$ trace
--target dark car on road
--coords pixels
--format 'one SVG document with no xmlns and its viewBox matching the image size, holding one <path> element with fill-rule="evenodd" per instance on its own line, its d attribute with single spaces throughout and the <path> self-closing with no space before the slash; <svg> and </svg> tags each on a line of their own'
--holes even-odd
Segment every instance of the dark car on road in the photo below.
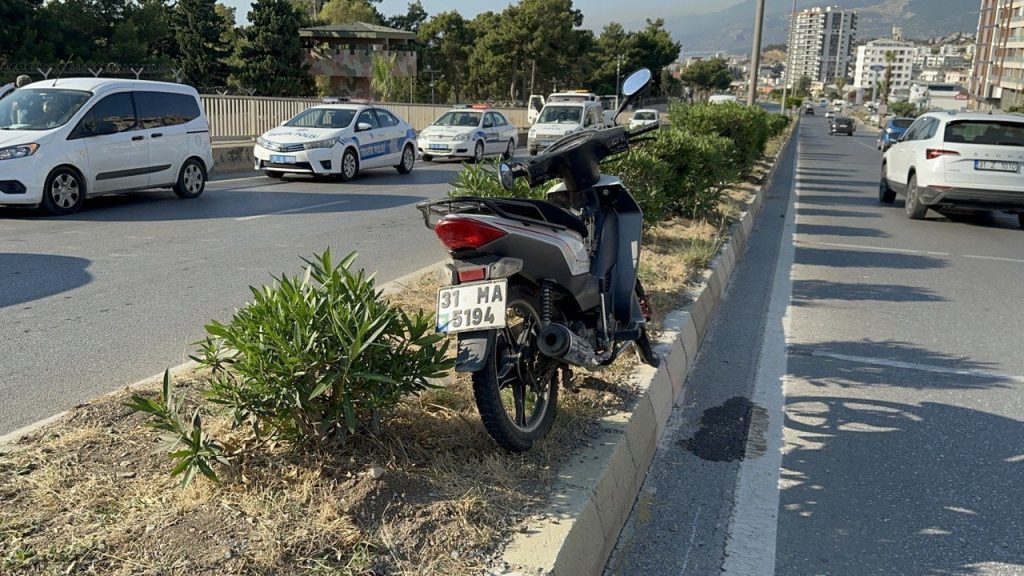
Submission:
<svg viewBox="0 0 1024 576">
<path fill-rule="evenodd" d="M 914 118 L 896 117 L 890 117 L 881 131 L 876 142 L 876 148 L 884 153 L 887 150 L 898 141 L 914 121 Z"/>
<path fill-rule="evenodd" d="M 855 128 L 853 119 L 849 117 L 835 117 L 831 122 L 829 132 L 830 135 L 839 134 L 845 134 L 849 136 L 853 135 Z"/>
<path fill-rule="evenodd" d="M 807 115 L 815 115 L 815 113 L 813 105 L 809 104 L 804 107 L 804 114 Z"/>
</svg>

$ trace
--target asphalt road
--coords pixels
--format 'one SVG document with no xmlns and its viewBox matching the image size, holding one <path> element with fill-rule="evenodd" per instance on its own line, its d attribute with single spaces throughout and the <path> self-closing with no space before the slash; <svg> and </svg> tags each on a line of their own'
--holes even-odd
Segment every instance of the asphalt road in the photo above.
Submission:
<svg viewBox="0 0 1024 576">
<path fill-rule="evenodd" d="M 685 575 L 1024 575 L 1024 483 L 1024 357 L 1020 354 L 1024 325 L 1024 234 L 1006 214 L 952 221 L 932 212 L 927 222 L 906 219 L 900 199 L 890 207 L 876 201 L 880 154 L 873 150 L 875 133 L 828 137 L 823 117 L 804 118 L 797 149 L 785 160 L 753 236 L 694 369 L 606 574 Z"/>
<path fill-rule="evenodd" d="M 376 272 L 382 282 L 410 273 L 445 257 L 442 249 L 413 206 L 420 200 L 443 197 L 460 163 L 446 161 L 432 164 L 418 163 L 412 174 L 401 176 L 392 169 L 371 170 L 349 184 L 298 177 L 279 182 L 260 176 L 212 182 L 201 198 L 183 202 L 167 190 L 89 200 L 83 211 L 70 217 L 51 218 L 32 212 L 0 208 L 0 392 L 0 435 L 182 362 L 195 350 L 191 343 L 203 337 L 203 325 L 213 319 L 228 320 L 234 309 L 249 300 L 249 287 L 270 283 L 272 274 L 300 272 L 303 258 L 330 248 L 337 259 L 359 250 L 357 264 Z"/>
</svg>

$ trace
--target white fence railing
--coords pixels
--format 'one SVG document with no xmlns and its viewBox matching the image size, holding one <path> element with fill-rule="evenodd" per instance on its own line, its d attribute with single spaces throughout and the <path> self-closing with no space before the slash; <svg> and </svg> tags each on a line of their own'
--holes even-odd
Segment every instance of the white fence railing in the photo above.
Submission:
<svg viewBox="0 0 1024 576">
<path fill-rule="evenodd" d="M 210 122 L 212 138 L 217 141 L 246 140 L 257 136 L 313 105 L 321 103 L 319 99 L 295 98 L 276 98 L 237 96 L 203 95 L 201 99 Z M 416 131 L 422 130 L 451 107 L 420 104 L 381 103 L 380 107 L 390 110 L 411 124 Z M 525 108 L 494 108 L 506 116 L 511 123 L 524 130 L 529 127 Z"/>
</svg>

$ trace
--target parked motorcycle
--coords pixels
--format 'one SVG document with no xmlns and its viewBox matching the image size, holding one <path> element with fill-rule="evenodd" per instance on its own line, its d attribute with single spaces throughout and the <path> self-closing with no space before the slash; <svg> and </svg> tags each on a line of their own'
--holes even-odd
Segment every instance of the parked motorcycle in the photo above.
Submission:
<svg viewBox="0 0 1024 576">
<path fill-rule="evenodd" d="M 559 179 L 547 192 L 547 200 L 459 197 L 417 204 L 426 222 L 451 254 L 451 285 L 438 290 L 436 330 L 458 336 L 457 372 L 471 372 L 476 403 L 486 429 L 500 446 L 512 452 L 526 451 L 549 431 L 556 413 L 558 384 L 568 385 L 572 366 L 594 371 L 608 366 L 628 348 L 634 347 L 643 363 L 658 366 L 648 335 L 649 309 L 637 273 L 640 256 L 642 214 L 639 204 L 618 178 L 599 173 L 600 161 L 628 150 L 630 142 L 659 127 L 656 123 L 630 132 L 621 127 L 581 132 L 566 136 L 530 160 L 501 165 L 499 175 L 503 187 L 511 190 L 515 178 L 526 178 L 532 188 Z M 624 81 L 620 113 L 651 82 L 651 71 L 641 68 Z"/>
</svg>

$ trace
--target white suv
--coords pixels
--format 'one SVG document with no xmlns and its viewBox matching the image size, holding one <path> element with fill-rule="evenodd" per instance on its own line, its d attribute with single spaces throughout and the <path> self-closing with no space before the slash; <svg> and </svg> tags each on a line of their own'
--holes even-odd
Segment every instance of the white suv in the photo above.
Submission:
<svg viewBox="0 0 1024 576">
<path fill-rule="evenodd" d="M 530 129 L 528 133 L 528 149 L 531 156 L 550 146 L 565 136 L 586 130 L 599 130 L 607 127 L 602 106 L 599 101 L 584 101 L 572 102 L 558 101 L 551 99 L 544 107 L 537 121 Z"/>
<path fill-rule="evenodd" d="M 202 194 L 213 164 L 209 125 L 196 90 L 188 86 L 169 83 L 103 78 L 71 78 L 32 83 L 0 99 L 0 205 L 40 205 L 54 215 L 70 214 L 80 209 L 87 196 L 154 188 L 169 187 L 181 198 L 195 198 Z"/>
<path fill-rule="evenodd" d="M 880 202 L 893 203 L 897 193 L 906 197 L 905 210 L 911 219 L 924 219 L 928 209 L 953 208 L 987 210 L 1001 210 L 1017 214 L 1020 225 L 1024 226 L 1024 117 L 1018 115 L 977 113 L 933 112 L 922 115 L 909 127 L 903 137 L 884 153 L 879 190 Z"/>
</svg>

